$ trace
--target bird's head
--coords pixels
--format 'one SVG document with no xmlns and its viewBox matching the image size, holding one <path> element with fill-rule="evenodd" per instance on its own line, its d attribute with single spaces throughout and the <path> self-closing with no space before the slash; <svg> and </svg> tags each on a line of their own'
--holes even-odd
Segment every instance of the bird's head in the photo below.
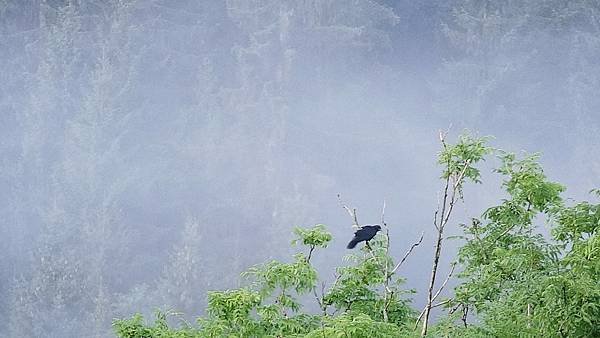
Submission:
<svg viewBox="0 0 600 338">
<path fill-rule="evenodd" d="M 375 229 L 376 227 L 377 231 L 380 231 L 381 230 L 381 226 L 379 225 L 375 225 Z"/>
</svg>

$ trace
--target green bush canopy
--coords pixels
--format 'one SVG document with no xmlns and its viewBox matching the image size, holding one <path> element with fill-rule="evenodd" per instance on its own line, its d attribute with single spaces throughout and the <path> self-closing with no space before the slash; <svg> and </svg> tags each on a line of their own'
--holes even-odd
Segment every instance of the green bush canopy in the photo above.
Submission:
<svg viewBox="0 0 600 338">
<path fill-rule="evenodd" d="M 333 237 L 322 224 L 307 228 L 296 228 L 293 244 L 299 251 L 286 262 L 274 260 L 251 268 L 243 274 L 245 286 L 238 289 L 209 292 L 206 316 L 198 319 L 196 323 L 174 327 L 168 323 L 169 312 L 158 312 L 154 322 L 146 322 L 139 313 L 130 318 L 114 320 L 114 332 L 121 338 L 163 337 L 536 337 L 600 337 L 600 203 L 565 201 L 561 196 L 565 189 L 562 185 L 549 181 L 535 155 L 518 156 L 488 147 L 486 138 L 463 135 L 454 144 L 447 144 L 443 138 L 439 161 L 442 167 L 443 199 L 435 213 L 435 231 L 439 237 L 433 268 L 424 267 L 424 274 L 433 269 L 435 275 L 445 226 L 452 223 L 450 217 L 454 203 L 462 201 L 464 183 L 481 183 L 478 163 L 495 155 L 499 164 L 494 172 L 501 176 L 506 197 L 467 224 L 462 224 L 461 246 L 451 268 L 459 270 L 456 275 L 432 280 L 426 309 L 411 308 L 410 296 L 414 291 L 404 289 L 400 266 L 420 242 L 415 243 L 401 260 L 390 255 L 390 240 L 396 230 L 382 218 L 382 229 L 373 240 L 347 256 L 347 260 L 335 270 L 335 280 L 326 286 L 310 260 L 327 248 Z M 438 297 L 450 277 L 457 279 L 454 290 L 442 299 Z M 308 299 L 317 303 L 316 311 L 307 311 L 301 306 Z M 542 235 L 538 228 L 542 219 L 551 229 L 550 235 Z M 428 318 L 432 308 L 446 308 L 437 318 Z M 355 210 L 346 207 L 355 226 L 359 226 Z"/>
</svg>

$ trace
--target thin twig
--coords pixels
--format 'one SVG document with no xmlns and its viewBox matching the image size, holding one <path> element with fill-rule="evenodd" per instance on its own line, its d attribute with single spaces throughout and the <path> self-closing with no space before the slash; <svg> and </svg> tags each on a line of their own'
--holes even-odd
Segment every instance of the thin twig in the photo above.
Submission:
<svg viewBox="0 0 600 338">
<path fill-rule="evenodd" d="M 316 288 L 313 288 L 313 294 L 321 310 L 323 310 L 323 304 L 320 297 L 319 297 L 317 293 Z"/>
<path fill-rule="evenodd" d="M 460 183 L 463 179 L 466 172 L 466 170 L 469 166 L 471 160 L 467 160 L 464 165 L 460 173 L 453 184 L 452 195 L 450 200 L 448 209 L 446 215 L 442 214 L 444 217 L 442 221 L 441 227 L 443 228 L 448 222 L 453 209 L 455 204 L 457 200 L 456 197 L 456 193 L 459 188 L 460 190 Z M 445 204 L 446 200 L 444 200 Z"/>
<path fill-rule="evenodd" d="M 320 298 L 317 292 L 316 287 L 313 287 L 313 293 L 320 308 L 321 309 L 324 316 L 327 315 L 327 306 L 324 301 L 325 293 L 325 281 L 321 282 L 321 296 Z"/>
<path fill-rule="evenodd" d="M 436 308 L 437 307 L 442 306 L 451 302 L 453 300 L 451 299 L 447 299 L 445 300 L 440 302 L 436 304 L 432 305 L 432 308 Z"/>
<path fill-rule="evenodd" d="M 431 302 L 435 301 L 440 294 L 447 283 L 453 274 L 456 264 L 457 263 L 453 261 L 451 269 L 448 275 L 438 290 L 432 297 Z M 415 323 L 415 329 L 425 313 L 426 313 L 428 306 L 426 306 L 421 312 L 417 319 Z M 441 306 L 446 304 L 450 302 L 450 298 L 446 300 L 436 304 L 432 304 L 429 308 L 433 308 Z"/>
<path fill-rule="evenodd" d="M 469 306 L 463 304 L 463 314 L 461 319 L 463 323 L 465 328 L 469 327 L 468 326 L 467 321 L 469 309 Z"/>
<path fill-rule="evenodd" d="M 349 214 L 353 221 L 353 227 L 360 227 L 358 222 L 356 209 L 351 209 L 345 204 L 343 202 L 339 193 L 337 196 L 340 204 Z"/>
<path fill-rule="evenodd" d="M 431 308 L 434 308 L 442 306 L 447 304 L 451 302 L 453 300 L 451 299 L 447 299 L 443 301 L 438 303 L 431 306 Z M 416 329 L 418 325 L 424 314 L 425 314 L 426 308 L 424 308 L 421 312 L 417 319 L 415 323 L 414 329 Z"/>
<path fill-rule="evenodd" d="M 405 261 L 412 252 L 414 248 L 421 244 L 422 241 L 424 237 L 424 232 L 422 232 L 420 237 L 418 241 L 412 244 L 412 245 L 408 251 L 407 249 L 407 251 L 401 260 L 394 268 L 390 273 L 392 276 Z"/>
<path fill-rule="evenodd" d="M 433 223 L 434 227 L 439 231 L 439 227 L 437 223 L 438 221 L 438 216 L 440 209 L 440 195 L 439 190 L 436 195 L 437 195 L 437 205 L 435 213 L 434 211 L 434 216 Z"/>
<path fill-rule="evenodd" d="M 493 245 L 497 240 L 501 238 L 508 233 L 513 229 L 515 228 L 517 224 L 513 224 L 506 229 L 491 242 L 492 244 Z"/>
<path fill-rule="evenodd" d="M 434 300 L 440 293 L 450 277 L 449 275 L 435 295 L 433 294 L 442 246 L 444 229 L 448 222 L 457 200 L 456 193 L 460 192 L 463 179 L 470 164 L 470 159 L 466 160 L 463 167 L 458 174 L 452 171 L 451 165 L 452 155 L 446 154 L 448 156 L 445 172 L 446 177 L 443 192 L 443 199 L 441 205 L 441 209 L 438 201 L 438 206 L 434 214 L 434 225 L 437 230 L 437 238 L 435 246 L 435 250 L 428 290 L 428 299 L 423 313 L 416 322 L 415 329 L 418 324 L 420 319 L 424 316 L 423 324 L 421 332 L 421 336 L 427 335 L 428 322 Z M 448 151 L 448 146 L 445 140 L 446 134 L 440 131 L 439 136 L 444 151 Z M 452 186 L 451 194 L 449 197 L 449 190 Z M 452 178 L 452 185 L 449 183 Z M 451 272 L 453 273 L 454 265 Z"/>
<path fill-rule="evenodd" d="M 449 310 L 448 315 L 450 315 L 454 314 L 454 311 L 455 313 L 457 309 L 458 311 L 458 308 L 462 306 L 462 303 L 458 303 L 460 304 L 457 304 L 452 308 Z"/>
<path fill-rule="evenodd" d="M 387 224 L 385 222 L 385 216 L 386 202 L 384 198 L 383 203 L 381 215 L 381 223 L 383 226 L 387 226 Z"/>
<path fill-rule="evenodd" d="M 424 312 L 424 317 L 423 326 L 421 332 L 421 336 L 425 336 L 427 331 L 430 312 L 432 303 L 433 291 L 435 284 L 440 255 L 444 228 L 445 224 L 444 219 L 447 205 L 448 191 L 450 184 L 450 174 L 449 172 L 445 182 L 443 201 L 441 207 L 441 213 L 438 226 L 436 222 L 437 234 L 437 238 L 435 246 L 435 250 L 432 269 L 428 289 L 428 297 Z M 442 133 L 440 131 L 440 138 L 445 149 L 447 147 L 443 139 Z M 447 165 L 447 169 L 450 170 L 450 159 Z M 439 210 L 436 210 L 436 217 Z M 437 216 L 436 221 L 437 223 Z"/>
<path fill-rule="evenodd" d="M 443 130 L 439 130 L 439 136 L 440 142 L 442 142 L 445 146 L 445 141 L 446 137 L 449 133 L 451 128 L 452 128 L 452 124 L 449 124 L 449 125 L 446 131 L 444 132 L 441 131 Z"/>
<path fill-rule="evenodd" d="M 315 246 L 313 245 L 311 245 L 310 248 L 308 255 L 306 261 L 307 259 L 307 263 L 311 263 L 310 262 L 312 256 L 313 250 L 314 252 Z"/>
<path fill-rule="evenodd" d="M 381 218 L 381 223 L 385 230 L 385 250 L 384 269 L 384 273 L 385 279 L 383 284 L 384 288 L 384 306 L 382 311 L 383 313 L 384 322 L 388 322 L 388 313 L 387 311 L 389 306 L 390 300 L 393 294 L 389 287 L 389 284 L 391 276 L 388 271 L 389 271 L 389 261 L 387 258 L 389 254 L 390 241 L 389 230 L 385 221 L 385 213 L 386 203 L 384 198 L 382 209 Z"/>
<path fill-rule="evenodd" d="M 432 299 L 432 303 L 437 298 L 449 280 L 453 274 L 456 264 L 456 262 L 453 262 L 451 266 L 451 269 L 449 273 L 444 281 L 438 290 L 435 294 Z"/>
</svg>

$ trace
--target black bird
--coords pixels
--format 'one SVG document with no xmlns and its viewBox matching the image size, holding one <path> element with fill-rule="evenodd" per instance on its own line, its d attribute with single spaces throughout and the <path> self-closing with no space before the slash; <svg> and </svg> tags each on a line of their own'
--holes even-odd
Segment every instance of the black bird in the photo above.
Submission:
<svg viewBox="0 0 600 338">
<path fill-rule="evenodd" d="M 347 245 L 347 249 L 352 249 L 360 242 L 365 241 L 367 242 L 373 238 L 377 233 L 377 232 L 381 230 L 381 225 L 367 225 L 362 227 L 355 232 L 354 237 Z"/>
</svg>

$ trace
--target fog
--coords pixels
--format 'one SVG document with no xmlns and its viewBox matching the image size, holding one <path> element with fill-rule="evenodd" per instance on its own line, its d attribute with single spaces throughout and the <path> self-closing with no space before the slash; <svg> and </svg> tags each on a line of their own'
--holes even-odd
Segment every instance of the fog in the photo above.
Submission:
<svg viewBox="0 0 600 338">
<path fill-rule="evenodd" d="M 402 269 L 408 287 L 418 291 L 412 297 L 415 308 L 423 306 L 433 252 L 433 214 L 441 184 L 436 155 L 440 147 L 437 131 L 450 129 L 450 139 L 467 130 L 480 135 L 493 135 L 492 146 L 515 152 L 541 152 L 547 176 L 568 186 L 565 196 L 585 198 L 588 190 L 599 186 L 600 168 L 600 3 L 582 0 L 477 1 L 465 0 L 384 1 L 366 0 L 229 0 L 225 1 L 107 0 L 0 0 L 0 251 L 0 317 L 5 318 L 0 337 L 111 337 L 110 320 L 139 312 L 150 315 L 157 308 L 181 311 L 190 320 L 204 313 L 207 291 L 240 286 L 240 272 L 270 258 L 289 258 L 293 227 L 325 223 L 335 237 L 331 246 L 314 257 L 322 276 L 329 280 L 347 252 L 345 245 L 352 236 L 351 221 L 336 197 L 357 209 L 360 223 L 378 223 L 384 200 L 394 255 L 399 258 L 424 230 L 425 239 Z M 483 166 L 483 184 L 469 186 L 449 229 L 477 215 L 503 197 L 492 159 Z M 446 270 L 459 243 L 450 241 L 441 258 Z"/>
</svg>

